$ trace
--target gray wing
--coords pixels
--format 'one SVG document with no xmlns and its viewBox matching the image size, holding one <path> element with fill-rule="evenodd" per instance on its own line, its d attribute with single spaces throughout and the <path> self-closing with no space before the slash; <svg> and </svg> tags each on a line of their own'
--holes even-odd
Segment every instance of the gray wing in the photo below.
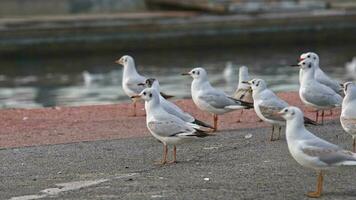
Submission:
<svg viewBox="0 0 356 200">
<path fill-rule="evenodd" d="M 319 160 L 329 165 L 336 164 L 345 161 L 356 161 L 356 158 L 355 158 L 353 153 L 349 151 L 344 150 L 339 147 L 338 146 L 321 139 L 315 136 L 312 140 L 309 140 L 305 142 L 305 147 L 301 149 L 304 153 L 310 156 L 314 157 L 318 157 Z"/>
<path fill-rule="evenodd" d="M 206 93 L 203 95 L 199 96 L 199 98 L 203 101 L 204 101 L 213 107 L 222 109 L 226 107 L 227 106 L 233 105 L 237 105 L 239 104 L 235 101 L 229 98 L 225 93 L 221 92 L 217 92 L 213 93 Z"/>
<path fill-rule="evenodd" d="M 192 134 L 196 131 L 191 127 L 189 126 L 184 122 L 175 118 L 167 117 L 168 118 L 163 118 L 154 120 L 147 123 L 147 127 L 153 132 L 158 135 L 162 137 L 171 137 L 184 133 L 192 133 Z"/>
<path fill-rule="evenodd" d="M 336 93 L 331 89 L 321 84 L 317 84 L 319 85 L 310 85 L 307 87 L 306 87 L 304 92 L 303 93 L 305 100 L 313 104 L 321 106 L 340 105 L 341 105 L 342 101 L 342 97 Z"/>
<path fill-rule="evenodd" d="M 288 103 L 281 99 L 272 92 L 270 91 L 267 92 L 269 93 L 265 93 L 264 97 L 259 105 L 258 105 L 262 115 L 268 119 L 280 121 L 285 121 L 283 118 L 277 115 L 276 114 L 284 108 L 288 106 Z"/>
<path fill-rule="evenodd" d="M 126 85 L 128 89 L 132 91 L 133 93 L 138 94 L 144 89 L 145 89 L 145 86 L 139 85 L 137 84 L 142 83 L 144 83 L 146 80 L 146 78 L 141 76 L 138 77 L 130 78 L 126 81 Z"/>
</svg>

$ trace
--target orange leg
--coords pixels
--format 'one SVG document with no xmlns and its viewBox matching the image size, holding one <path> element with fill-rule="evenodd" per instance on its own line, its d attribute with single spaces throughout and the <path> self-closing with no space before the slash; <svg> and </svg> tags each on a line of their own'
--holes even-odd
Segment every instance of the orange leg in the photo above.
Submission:
<svg viewBox="0 0 356 200">
<path fill-rule="evenodd" d="M 237 123 L 240 123 L 241 121 L 241 119 L 243 115 L 243 109 L 241 109 L 240 116 L 240 117 L 237 121 Z"/>
<path fill-rule="evenodd" d="M 174 145 L 173 152 L 173 160 L 168 162 L 169 163 L 176 163 L 177 162 L 176 155 L 176 145 Z"/>
<path fill-rule="evenodd" d="M 313 198 L 319 198 L 321 196 L 323 184 L 323 173 L 324 172 L 320 171 L 318 176 L 317 183 L 317 190 L 314 192 L 308 192 L 307 195 L 308 197 Z"/>
<path fill-rule="evenodd" d="M 277 140 L 281 139 L 280 138 L 281 132 L 282 127 L 280 125 L 279 127 L 278 137 Z"/>
<path fill-rule="evenodd" d="M 321 123 L 323 126 L 324 122 L 324 110 L 322 110 L 322 121 Z"/>
<path fill-rule="evenodd" d="M 137 116 L 136 111 L 136 106 L 137 108 L 136 102 L 134 99 L 133 104 L 133 116 L 136 117 Z"/>
<path fill-rule="evenodd" d="M 213 127 L 214 129 L 212 130 L 217 131 L 218 119 L 218 115 L 214 114 L 213 113 L 214 126 Z"/>
<path fill-rule="evenodd" d="M 168 150 L 168 146 L 165 144 L 163 144 L 163 155 L 162 160 L 155 163 L 156 164 L 163 165 L 167 163 L 167 158 Z"/>
</svg>

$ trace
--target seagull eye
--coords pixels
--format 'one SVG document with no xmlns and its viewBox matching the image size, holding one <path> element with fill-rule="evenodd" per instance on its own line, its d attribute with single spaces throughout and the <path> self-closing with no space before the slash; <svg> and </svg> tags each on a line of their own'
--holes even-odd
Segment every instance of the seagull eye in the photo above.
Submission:
<svg viewBox="0 0 356 200">
<path fill-rule="evenodd" d="M 301 63 L 304 65 L 305 65 L 305 62 Z"/>
<path fill-rule="evenodd" d="M 287 113 L 288 111 L 288 109 L 284 109 L 286 110 L 283 112 Z"/>
<path fill-rule="evenodd" d="M 310 55 L 306 56 L 309 58 L 310 58 Z"/>
<path fill-rule="evenodd" d="M 195 74 L 195 71 L 192 71 L 193 74 Z"/>
<path fill-rule="evenodd" d="M 256 81 L 252 81 L 252 84 L 256 83 L 254 82 Z"/>
<path fill-rule="evenodd" d="M 143 92 L 143 95 L 146 95 L 146 92 Z"/>
</svg>

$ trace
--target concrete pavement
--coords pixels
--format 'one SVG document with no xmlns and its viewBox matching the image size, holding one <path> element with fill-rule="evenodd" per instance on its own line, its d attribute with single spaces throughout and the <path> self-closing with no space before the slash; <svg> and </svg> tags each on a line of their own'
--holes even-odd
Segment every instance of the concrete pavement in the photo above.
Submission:
<svg viewBox="0 0 356 200">
<path fill-rule="evenodd" d="M 223 131 L 214 136 L 195 142 L 178 146 L 178 157 L 179 163 L 165 166 L 156 166 L 152 162 L 161 158 L 162 145 L 151 137 L 128 138 L 104 141 L 81 142 L 77 143 L 4 149 L 0 150 L 0 195 L 1 199 L 75 199 L 299 199 L 307 199 L 304 193 L 315 188 L 316 178 L 315 172 L 301 167 L 293 160 L 288 151 L 284 135 L 280 141 L 268 142 L 270 128 L 246 128 L 248 129 Z M 356 199 L 356 185 L 354 178 L 356 168 L 344 168 L 337 171 L 326 172 L 323 199 Z M 333 120 L 322 126 L 308 128 L 319 136 L 348 149 L 351 149 L 351 137 L 343 131 L 338 120 Z M 252 138 L 245 138 L 247 134 L 252 134 Z"/>
</svg>

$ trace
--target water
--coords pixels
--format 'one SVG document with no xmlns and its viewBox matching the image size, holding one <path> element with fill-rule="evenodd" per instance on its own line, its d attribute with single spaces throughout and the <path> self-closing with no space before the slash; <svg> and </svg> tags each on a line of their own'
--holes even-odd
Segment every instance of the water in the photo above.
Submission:
<svg viewBox="0 0 356 200">
<path fill-rule="evenodd" d="M 228 82 L 224 79 L 223 71 L 227 62 L 232 62 L 236 69 L 241 65 L 248 66 L 252 77 L 258 77 L 266 80 L 270 88 L 275 91 L 298 91 L 298 69 L 287 67 L 288 64 L 294 64 L 300 53 L 312 50 L 320 54 L 322 68 L 333 77 L 341 81 L 346 79 L 346 72 L 344 66 L 355 54 L 356 46 L 338 46 L 287 47 L 275 48 L 263 46 L 259 47 L 253 46 L 248 49 L 217 47 L 201 49 L 183 49 L 173 50 L 129 52 L 79 53 L 75 55 L 69 55 L 3 58 L 0 62 L 0 108 L 30 108 L 54 106 L 70 106 L 107 104 L 130 101 L 128 97 L 124 94 L 121 85 L 122 68 L 113 61 L 125 54 L 132 55 L 136 60 L 139 72 L 149 77 L 154 77 L 159 80 L 163 91 L 179 98 L 189 98 L 191 78 L 179 75 L 195 67 L 203 67 L 207 69 L 211 83 L 231 95 L 234 91 L 237 83 L 237 74 Z"/>
</svg>

